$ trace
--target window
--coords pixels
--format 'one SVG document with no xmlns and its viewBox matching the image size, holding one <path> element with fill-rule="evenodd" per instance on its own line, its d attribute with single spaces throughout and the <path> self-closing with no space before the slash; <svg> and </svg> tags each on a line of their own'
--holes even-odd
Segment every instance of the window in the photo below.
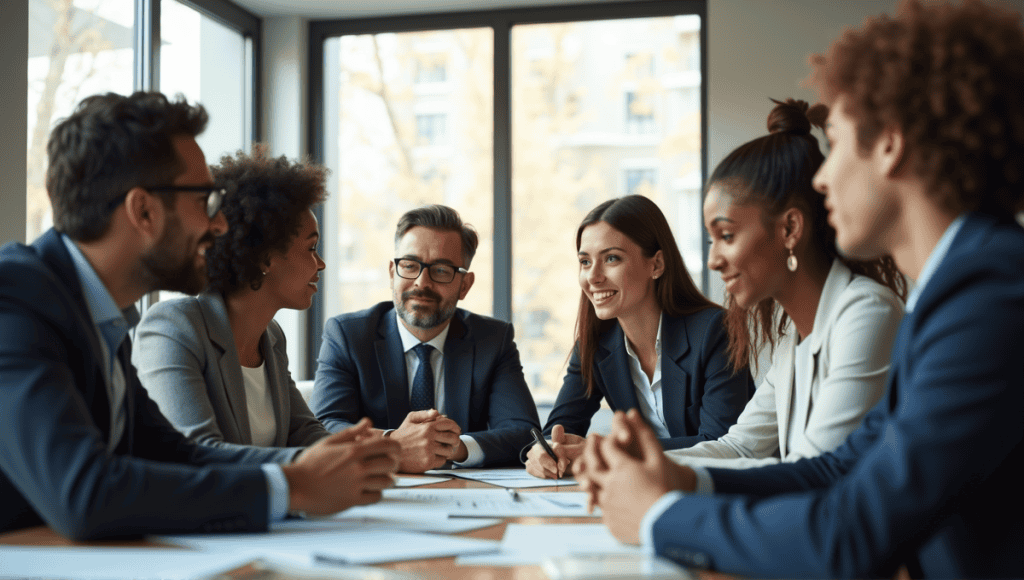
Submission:
<svg viewBox="0 0 1024 580">
<path fill-rule="evenodd" d="M 133 90 L 134 34 L 135 29 L 133 0 L 104 0 L 89 2 L 70 0 L 29 0 L 28 119 L 27 186 L 27 213 L 26 228 L 27 240 L 31 242 L 52 225 L 52 214 L 45 188 L 45 176 L 47 165 L 46 143 L 53 125 L 60 119 L 68 115 L 82 98 L 93 94 L 110 91 L 127 94 Z"/>
<path fill-rule="evenodd" d="M 401 213 L 423 203 L 444 203 L 456 209 L 481 232 L 481 246 L 472 266 L 477 281 L 461 307 L 514 322 L 525 375 L 538 403 L 552 403 L 561 384 L 571 346 L 580 293 L 574 243 L 577 224 L 598 202 L 630 192 L 652 197 L 668 218 L 692 276 L 700 283 L 704 270 L 701 189 L 705 164 L 701 40 L 704 2 L 668 0 L 590 6 L 584 9 L 563 7 L 312 23 L 310 41 L 323 43 L 322 62 L 311 62 L 318 99 L 313 117 L 321 116 L 311 152 L 334 170 L 324 229 L 328 284 L 316 298 L 324 303 L 323 318 L 361 309 L 391 297 L 387 276 L 394 227 Z"/>
</svg>

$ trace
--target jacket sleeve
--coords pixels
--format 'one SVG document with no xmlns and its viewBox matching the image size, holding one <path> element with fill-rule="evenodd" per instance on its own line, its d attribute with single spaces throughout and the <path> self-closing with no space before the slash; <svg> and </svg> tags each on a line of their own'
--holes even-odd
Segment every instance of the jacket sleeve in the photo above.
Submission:
<svg viewBox="0 0 1024 580">
<path fill-rule="evenodd" d="M 356 361 L 352 359 L 352 349 L 361 346 L 350 344 L 338 319 L 330 318 L 325 326 L 315 377 L 314 389 L 309 406 L 328 431 L 337 432 L 352 426 L 360 420 L 359 413 L 361 408 L 359 375 Z M 370 345 L 361 345 L 367 349 Z"/>
<path fill-rule="evenodd" d="M 586 386 L 583 381 L 578 348 L 574 347 L 562 385 L 553 408 L 548 417 L 543 433 L 546 437 L 550 438 L 552 428 L 557 424 L 562 425 L 566 432 L 583 437 L 587 435 L 593 416 L 598 412 L 603 395 L 601 391 L 596 384 L 592 395 L 588 397 L 586 393 Z"/>
</svg>

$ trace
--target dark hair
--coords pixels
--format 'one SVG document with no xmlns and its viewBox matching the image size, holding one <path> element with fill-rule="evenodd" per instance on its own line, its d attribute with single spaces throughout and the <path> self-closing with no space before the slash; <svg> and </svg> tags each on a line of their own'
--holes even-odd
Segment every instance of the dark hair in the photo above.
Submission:
<svg viewBox="0 0 1024 580">
<path fill-rule="evenodd" d="M 903 299 L 906 293 L 906 282 L 890 257 L 865 262 L 850 260 L 839 255 L 836 246 L 836 232 L 828 222 L 823 196 L 814 189 L 811 181 L 824 160 L 816 138 L 810 133 L 812 125 L 822 127 L 828 114 L 828 108 L 820 104 L 810 107 L 804 101 L 788 99 L 784 102 L 772 100 L 776 105 L 769 114 L 767 123 L 769 134 L 745 143 L 729 154 L 714 170 L 708 182 L 707 190 L 716 185 L 725 187 L 738 203 L 761 206 L 766 224 L 789 208 L 795 207 L 804 214 L 810 236 L 809 250 L 825 264 L 839 259 L 854 272 L 867 276 L 890 288 Z M 741 308 L 729 294 L 726 298 L 726 326 L 729 336 L 729 356 L 734 366 L 749 361 L 750 355 L 766 343 L 773 349 L 778 338 L 783 336 L 788 317 L 783 310 L 778 318 L 778 325 L 774 324 L 779 306 L 771 296 L 747 309 Z"/>
<path fill-rule="evenodd" d="M 219 165 L 210 168 L 214 179 L 229 189 L 221 208 L 227 222 L 227 234 L 216 237 L 206 254 L 209 290 L 229 295 L 246 286 L 257 291 L 262 283 L 264 267 L 273 251 L 286 252 L 299 230 L 304 214 L 313 206 L 324 201 L 327 194 L 325 186 L 328 169 L 309 161 L 290 161 L 285 156 L 269 157 L 266 145 L 255 145 L 252 154 L 241 151 L 222 157 Z"/>
<path fill-rule="evenodd" d="M 815 55 L 810 59 L 815 68 L 812 78 L 824 102 L 833 103 L 840 96 L 846 97 L 844 110 L 856 120 L 858 146 L 864 151 L 873 144 L 884 127 L 896 127 L 902 132 L 906 154 L 904 161 L 910 171 L 924 179 L 928 191 L 942 206 L 954 212 L 979 211 L 1007 217 L 1021 210 L 1024 191 L 1024 31 L 1018 11 L 968 0 L 957 6 L 927 4 L 912 0 L 902 3 L 896 17 L 882 16 L 868 19 L 860 30 L 848 30 L 831 46 L 828 56 Z"/>
<path fill-rule="evenodd" d="M 468 269 L 477 249 L 479 241 L 477 233 L 473 226 L 462 221 L 458 212 L 450 207 L 438 204 L 419 207 L 409 211 L 402 215 L 397 226 L 395 236 L 395 245 L 397 246 L 404 235 L 411 229 L 418 226 L 445 231 L 460 233 L 463 258 L 466 263 L 462 266 Z"/>
<path fill-rule="evenodd" d="M 665 268 L 664 274 L 654 280 L 656 299 L 662 311 L 671 316 L 684 316 L 708 308 L 719 308 L 716 304 L 706 298 L 696 287 L 687 270 L 667 220 L 658 206 L 648 198 L 638 195 L 631 195 L 603 202 L 588 213 L 577 229 L 576 247 L 579 251 L 583 231 L 586 227 L 599 222 L 605 222 L 637 244 L 648 259 L 662 250 Z M 587 387 L 587 397 L 593 392 L 593 361 L 599 337 L 614 323 L 610 320 L 598 320 L 594 307 L 585 293 L 581 291 L 575 334 L 576 348 L 580 359 L 582 378 Z"/>
<path fill-rule="evenodd" d="M 177 154 L 171 139 L 180 136 L 194 137 L 203 132 L 209 117 L 201 105 L 189 105 L 182 95 L 172 102 L 159 92 L 136 92 L 129 96 L 112 93 L 92 96 L 82 100 L 71 115 L 59 122 L 50 135 L 47 147 L 49 162 L 46 179 L 46 185 L 53 209 L 54 228 L 75 240 L 85 242 L 97 240 L 107 231 L 116 198 L 134 187 L 168 184 L 185 170 L 184 163 Z M 164 203 L 169 206 L 174 198 L 160 196 Z"/>
</svg>

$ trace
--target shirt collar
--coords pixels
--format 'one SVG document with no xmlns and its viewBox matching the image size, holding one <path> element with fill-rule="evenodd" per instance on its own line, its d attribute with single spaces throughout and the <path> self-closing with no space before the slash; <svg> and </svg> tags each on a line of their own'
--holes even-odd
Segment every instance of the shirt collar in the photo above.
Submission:
<svg viewBox="0 0 1024 580">
<path fill-rule="evenodd" d="M 59 234 L 70 255 L 77 274 L 90 315 L 94 323 L 103 334 L 105 340 L 112 351 L 116 349 L 131 327 L 138 323 L 140 316 L 134 304 L 122 310 L 118 308 L 108 290 L 77 245 L 67 235 Z"/>
<path fill-rule="evenodd" d="M 912 312 L 923 290 L 947 254 L 955 237 L 966 218 L 966 214 L 961 214 L 949 225 L 926 261 L 913 289 L 908 296 L 906 304 L 906 314 Z"/>
<path fill-rule="evenodd" d="M 403 345 L 403 352 L 407 353 L 422 342 L 417 338 L 406 328 L 396 310 L 395 312 L 398 329 Z M 444 346 L 451 326 L 450 321 L 439 334 L 425 343 L 432 346 L 440 352 L 444 353 Z"/>
<path fill-rule="evenodd" d="M 662 324 L 664 316 L 663 312 L 659 317 L 659 324 L 656 337 L 655 351 L 659 358 L 661 354 L 662 334 Z M 623 339 L 627 353 L 631 357 L 639 362 L 638 358 L 630 344 L 628 339 L 623 331 Z"/>
</svg>

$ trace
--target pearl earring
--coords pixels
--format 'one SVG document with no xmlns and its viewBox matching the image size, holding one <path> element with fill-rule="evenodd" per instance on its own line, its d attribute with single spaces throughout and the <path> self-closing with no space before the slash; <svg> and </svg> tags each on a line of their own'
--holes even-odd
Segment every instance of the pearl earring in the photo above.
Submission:
<svg viewBox="0 0 1024 580">
<path fill-rule="evenodd" d="M 798 267 L 798 261 L 796 257 L 793 252 L 793 248 L 789 248 L 789 255 L 787 259 L 787 267 L 789 271 L 793 272 L 797 271 Z"/>
</svg>

